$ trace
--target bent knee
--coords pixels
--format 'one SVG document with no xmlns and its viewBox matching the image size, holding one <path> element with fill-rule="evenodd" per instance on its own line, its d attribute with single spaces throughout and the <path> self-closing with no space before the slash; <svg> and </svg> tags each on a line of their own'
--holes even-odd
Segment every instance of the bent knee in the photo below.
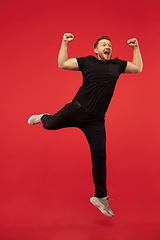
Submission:
<svg viewBox="0 0 160 240">
<path fill-rule="evenodd" d="M 57 127 L 47 123 L 43 123 L 43 128 L 47 130 L 57 130 L 59 128 L 55 128 Z"/>
</svg>

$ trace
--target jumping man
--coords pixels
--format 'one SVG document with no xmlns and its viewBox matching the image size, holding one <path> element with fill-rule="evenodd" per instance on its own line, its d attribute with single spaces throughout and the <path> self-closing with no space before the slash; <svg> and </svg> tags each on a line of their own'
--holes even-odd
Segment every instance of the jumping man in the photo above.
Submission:
<svg viewBox="0 0 160 240">
<path fill-rule="evenodd" d="M 116 83 L 121 73 L 138 73 L 142 71 L 143 65 L 142 59 L 139 48 L 138 42 L 135 37 L 127 41 L 128 45 L 133 48 L 133 58 L 132 62 L 124 61 L 117 58 L 111 59 L 112 53 L 112 46 L 110 38 L 106 36 L 99 38 L 94 45 L 94 52 L 96 53 L 96 57 L 90 55 L 86 57 L 68 59 L 68 43 L 74 39 L 74 35 L 70 33 L 65 33 L 63 37 L 62 44 L 59 52 L 58 61 L 58 66 L 63 69 L 81 71 L 83 76 L 83 84 L 79 89 L 71 103 L 67 104 L 59 111 L 53 115 L 48 114 L 34 115 L 29 118 L 28 123 L 32 125 L 42 123 L 44 128 L 50 130 L 57 130 L 61 128 L 72 127 L 76 127 L 82 130 L 86 137 L 90 146 L 92 162 L 92 168 L 93 180 L 95 187 L 95 192 L 94 196 L 90 198 L 90 202 L 100 210 L 105 216 L 113 217 L 114 214 L 109 205 L 109 196 L 107 196 L 106 179 L 106 143 L 105 120 L 105 115 L 113 95 Z"/>
</svg>

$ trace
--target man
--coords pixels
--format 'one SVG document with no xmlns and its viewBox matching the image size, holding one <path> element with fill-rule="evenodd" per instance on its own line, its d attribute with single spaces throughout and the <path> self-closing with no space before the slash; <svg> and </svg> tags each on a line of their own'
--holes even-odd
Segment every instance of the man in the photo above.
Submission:
<svg viewBox="0 0 160 240">
<path fill-rule="evenodd" d="M 68 70 L 76 70 L 82 71 L 83 77 L 83 82 L 72 102 L 68 104 L 53 116 L 49 114 L 34 115 L 29 118 L 28 123 L 32 125 L 42 123 L 45 129 L 54 130 L 67 127 L 78 127 L 83 131 L 88 141 L 91 150 L 92 166 L 93 179 L 95 187 L 95 194 L 90 200 L 92 204 L 98 208 L 101 212 L 107 216 L 111 217 L 115 216 L 109 205 L 109 197 L 107 196 L 106 179 L 106 143 L 105 122 L 104 117 L 112 97 L 116 83 L 120 74 L 123 73 L 137 73 L 142 71 L 143 64 L 137 39 L 133 38 L 128 41 L 128 45 L 133 48 L 133 58 L 132 62 L 123 61 L 117 58 L 111 60 L 112 52 L 112 46 L 110 38 L 106 36 L 103 36 L 97 40 L 94 46 L 94 51 L 98 57 L 90 56 L 79 58 L 72 58 L 68 59 L 68 43 L 74 39 L 74 35 L 70 33 L 65 33 L 63 37 L 62 44 L 59 53 L 58 60 L 58 64 L 60 68 Z"/>
</svg>

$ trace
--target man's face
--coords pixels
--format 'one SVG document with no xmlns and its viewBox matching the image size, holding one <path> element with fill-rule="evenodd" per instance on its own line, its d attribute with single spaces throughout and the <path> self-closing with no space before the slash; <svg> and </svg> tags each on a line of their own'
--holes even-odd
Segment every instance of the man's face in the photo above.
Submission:
<svg viewBox="0 0 160 240">
<path fill-rule="evenodd" d="M 112 46 L 110 41 L 106 39 L 101 39 L 103 40 L 100 40 L 97 46 L 98 47 L 94 49 L 94 50 L 97 55 L 98 60 L 109 61 L 110 61 L 112 54 Z"/>
</svg>

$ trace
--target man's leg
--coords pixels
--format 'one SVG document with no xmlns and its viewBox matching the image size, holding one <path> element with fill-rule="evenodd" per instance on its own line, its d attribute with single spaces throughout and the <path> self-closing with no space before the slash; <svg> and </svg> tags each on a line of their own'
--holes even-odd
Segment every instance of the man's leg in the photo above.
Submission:
<svg viewBox="0 0 160 240">
<path fill-rule="evenodd" d="M 80 107 L 74 103 L 70 103 L 68 104 L 67 104 L 59 111 L 53 115 L 47 114 L 34 115 L 29 118 L 28 123 L 32 125 L 39 124 L 37 123 L 42 123 L 44 128 L 50 130 L 57 130 L 61 128 L 70 127 L 76 127 L 77 125 L 77 120 L 75 116 L 76 116 L 77 112 L 79 112 L 79 109 Z"/>
<path fill-rule="evenodd" d="M 106 182 L 106 136 L 104 124 L 103 122 L 93 122 L 86 124 L 81 128 L 85 135 L 88 141 L 90 147 L 91 153 L 92 163 L 92 167 L 93 179 L 95 186 L 95 194 L 94 196 L 99 198 L 104 197 L 107 195 Z"/>
<path fill-rule="evenodd" d="M 98 121 L 93 121 L 89 123 L 84 125 L 81 129 L 84 133 L 88 141 L 91 150 L 92 166 L 93 179 L 95 187 L 95 192 L 94 196 L 90 200 L 92 204 L 98 208 L 104 214 L 113 218 L 114 214 L 110 208 L 109 203 L 109 198 L 111 197 L 106 197 L 107 195 L 106 180 L 106 135 L 105 131 L 104 120 L 100 120 Z"/>
</svg>

